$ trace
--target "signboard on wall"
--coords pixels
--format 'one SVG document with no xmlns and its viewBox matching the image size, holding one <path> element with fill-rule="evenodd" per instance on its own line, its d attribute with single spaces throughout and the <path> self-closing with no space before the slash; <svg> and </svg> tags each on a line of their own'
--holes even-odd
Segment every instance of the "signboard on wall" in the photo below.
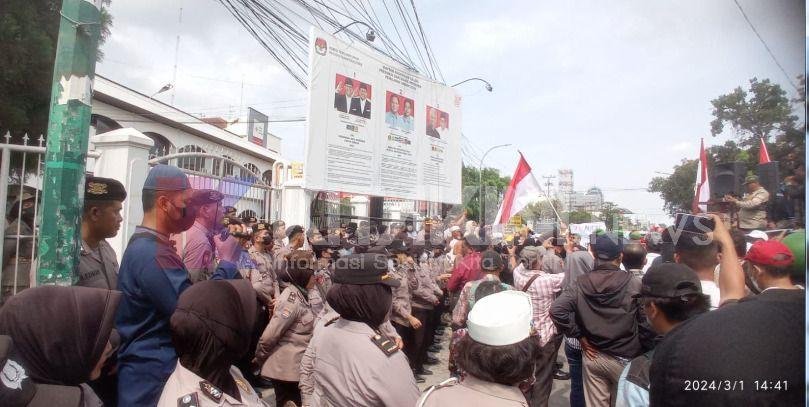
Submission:
<svg viewBox="0 0 809 407">
<path fill-rule="evenodd" d="M 250 107 L 248 109 L 248 139 L 253 143 L 266 148 L 267 133 L 268 129 L 268 116 Z"/>
<path fill-rule="evenodd" d="M 309 125 L 305 148 L 306 160 L 305 187 L 309 189 L 457 204 L 461 204 L 461 99 L 453 89 L 414 72 L 393 60 L 360 43 L 349 44 L 313 27 L 310 32 Z"/>
</svg>

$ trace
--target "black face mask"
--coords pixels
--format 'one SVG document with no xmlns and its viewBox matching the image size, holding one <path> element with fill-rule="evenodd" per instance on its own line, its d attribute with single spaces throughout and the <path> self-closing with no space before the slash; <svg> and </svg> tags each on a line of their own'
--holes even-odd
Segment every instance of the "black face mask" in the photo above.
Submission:
<svg viewBox="0 0 809 407">
<path fill-rule="evenodd" d="M 262 238 L 262 243 L 267 246 L 272 245 L 274 240 L 273 237 L 274 236 L 266 235 Z"/>
</svg>

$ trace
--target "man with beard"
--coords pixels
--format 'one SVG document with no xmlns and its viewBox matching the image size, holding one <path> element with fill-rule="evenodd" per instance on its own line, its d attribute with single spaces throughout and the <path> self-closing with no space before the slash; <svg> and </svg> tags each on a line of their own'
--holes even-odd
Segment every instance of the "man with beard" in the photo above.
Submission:
<svg viewBox="0 0 809 407">
<path fill-rule="evenodd" d="M 177 167 L 166 165 L 157 165 L 150 170 L 142 190 L 143 220 L 129 241 L 121 262 L 118 285 L 118 290 L 122 292 L 122 297 L 116 318 L 116 324 L 121 340 L 118 356 L 119 360 L 119 406 L 155 405 L 163 387 L 176 364 L 177 357 L 172 343 L 169 321 L 176 307 L 179 295 L 191 285 L 187 269 L 171 243 L 169 236 L 189 229 L 195 221 L 197 207 L 190 205 L 193 191 L 185 174 Z"/>
<path fill-rule="evenodd" d="M 113 290 L 117 289 L 118 262 L 116 254 L 106 239 L 116 236 L 123 220 L 121 215 L 122 203 L 126 198 L 127 194 L 123 185 L 117 180 L 92 176 L 88 176 L 85 181 L 84 204 L 81 229 L 82 238 L 78 274 L 79 279 L 76 285 Z"/>
</svg>

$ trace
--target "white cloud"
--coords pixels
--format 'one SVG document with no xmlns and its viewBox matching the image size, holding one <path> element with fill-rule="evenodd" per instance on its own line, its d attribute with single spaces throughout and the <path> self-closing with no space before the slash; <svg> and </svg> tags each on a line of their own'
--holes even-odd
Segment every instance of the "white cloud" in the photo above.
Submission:
<svg viewBox="0 0 809 407">
<path fill-rule="evenodd" d="M 670 146 L 669 150 L 673 152 L 683 152 L 688 151 L 694 148 L 694 144 L 691 142 L 686 141 L 682 142 L 676 143 Z"/>
<path fill-rule="evenodd" d="M 484 20 L 469 22 L 464 24 L 460 47 L 472 57 L 498 56 L 516 47 L 522 48 L 531 44 L 536 38 L 536 32 L 534 26 L 515 20 L 503 18 Z"/>
</svg>

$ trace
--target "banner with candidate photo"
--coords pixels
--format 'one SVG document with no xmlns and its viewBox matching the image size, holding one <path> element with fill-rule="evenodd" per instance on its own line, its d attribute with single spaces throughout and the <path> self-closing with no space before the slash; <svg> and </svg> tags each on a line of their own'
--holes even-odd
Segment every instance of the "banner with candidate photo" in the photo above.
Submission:
<svg viewBox="0 0 809 407">
<path fill-rule="evenodd" d="M 361 42 L 347 43 L 318 28 L 311 28 L 310 33 L 309 91 L 310 95 L 308 129 L 305 147 L 305 189 L 457 204 L 461 204 L 461 99 L 452 88 L 414 72 Z"/>
</svg>

